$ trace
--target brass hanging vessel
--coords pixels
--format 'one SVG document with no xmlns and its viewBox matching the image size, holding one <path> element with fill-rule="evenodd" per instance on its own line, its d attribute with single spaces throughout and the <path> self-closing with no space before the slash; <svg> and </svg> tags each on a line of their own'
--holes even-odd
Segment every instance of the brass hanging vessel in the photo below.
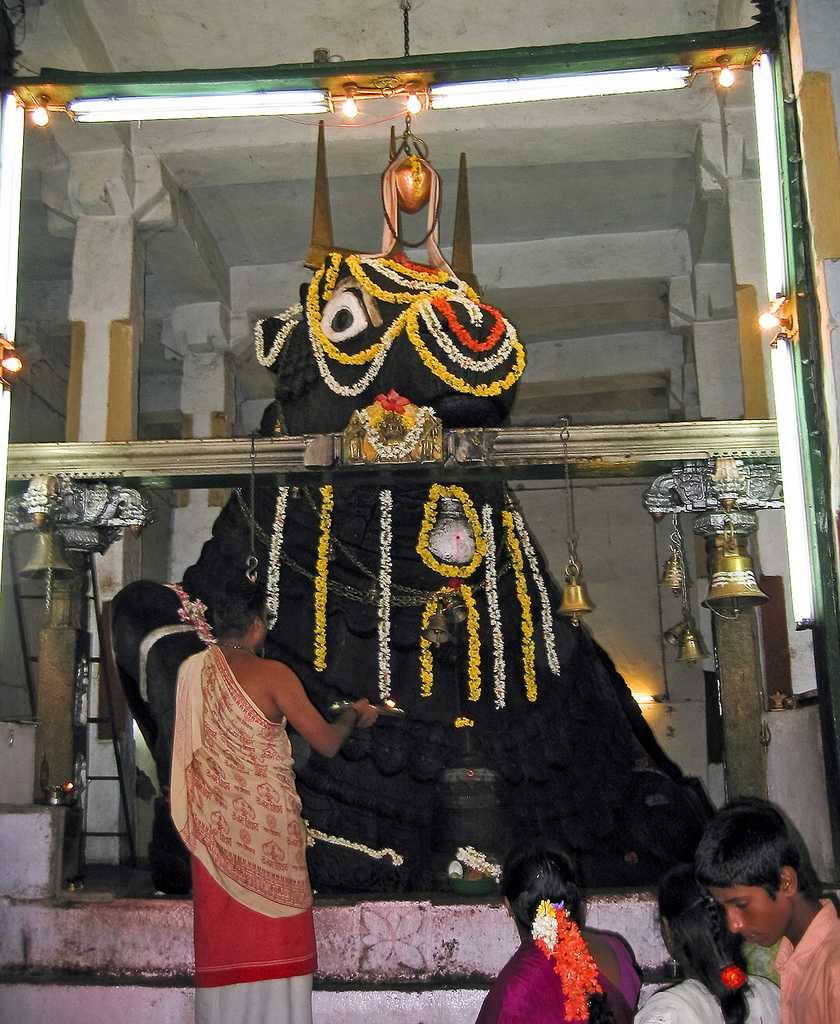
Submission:
<svg viewBox="0 0 840 1024">
<path fill-rule="evenodd" d="M 735 618 L 741 611 L 767 602 L 769 598 L 759 587 L 754 573 L 752 559 L 740 546 L 731 523 L 729 521 L 724 529 L 722 549 L 713 554 L 709 591 L 703 605 L 715 613 L 726 617 Z"/>
<path fill-rule="evenodd" d="M 59 535 L 51 531 L 39 531 L 34 534 L 35 542 L 29 559 L 26 564 L 19 572 L 20 576 L 30 579 L 39 579 L 47 577 L 51 574 L 53 578 L 66 577 L 72 576 L 75 571 L 67 561 L 62 540 Z"/>
</svg>

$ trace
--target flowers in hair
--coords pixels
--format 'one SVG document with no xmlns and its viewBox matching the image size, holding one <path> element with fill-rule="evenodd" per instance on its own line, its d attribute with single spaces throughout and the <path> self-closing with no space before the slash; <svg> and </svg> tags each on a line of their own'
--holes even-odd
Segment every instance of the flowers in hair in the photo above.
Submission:
<svg viewBox="0 0 840 1024">
<path fill-rule="evenodd" d="M 734 991 L 739 989 L 745 985 L 748 979 L 746 974 L 740 967 L 735 964 L 731 964 L 724 967 L 720 973 L 720 978 L 724 986 L 728 989 Z"/>
<path fill-rule="evenodd" d="M 313 649 L 313 668 L 320 673 L 326 669 L 326 615 L 328 580 L 328 570 L 330 538 L 333 504 L 333 489 L 331 485 L 324 485 L 320 487 L 321 503 L 319 518 L 319 529 L 314 586 L 314 626 Z"/>
<path fill-rule="evenodd" d="M 178 616 L 181 622 L 192 627 L 203 642 L 208 645 L 217 643 L 211 627 L 206 619 L 207 605 L 199 599 L 192 599 L 179 583 L 168 583 L 168 588 L 174 591 L 181 602 L 181 606 L 178 610 Z"/>
<path fill-rule="evenodd" d="M 565 1001 L 564 1012 L 566 1020 L 589 1021 L 588 996 L 604 991 L 598 980 L 598 969 L 578 926 L 571 918 L 563 902 L 555 903 L 544 899 L 538 905 L 532 927 L 532 940 L 545 956 L 554 961 L 553 969 L 561 981 Z"/>
<path fill-rule="evenodd" d="M 484 854 L 471 846 L 457 848 L 455 858 L 465 866 L 480 874 L 491 877 L 498 881 L 501 875 L 501 869 L 499 865 L 492 861 Z"/>
<path fill-rule="evenodd" d="M 379 499 L 380 511 L 380 546 L 378 628 L 378 669 L 380 697 L 384 700 L 390 697 L 391 677 L 390 656 L 391 589 L 392 567 L 392 517 L 393 499 L 391 490 L 385 489 L 380 491 Z"/>
<path fill-rule="evenodd" d="M 498 711 L 505 706 L 506 673 L 503 637 L 497 583 L 496 551 L 493 522 L 493 509 L 488 503 L 482 507 L 482 526 L 486 548 L 485 565 L 485 590 L 493 648 L 494 705 Z"/>
</svg>

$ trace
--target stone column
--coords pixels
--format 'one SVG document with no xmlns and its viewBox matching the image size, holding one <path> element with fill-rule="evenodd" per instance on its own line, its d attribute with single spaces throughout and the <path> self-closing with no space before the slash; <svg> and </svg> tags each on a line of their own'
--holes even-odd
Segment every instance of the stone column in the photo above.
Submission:
<svg viewBox="0 0 840 1024">
<path fill-rule="evenodd" d="M 219 302 L 186 305 L 176 309 L 165 325 L 163 336 L 166 345 L 183 355 L 181 401 L 185 436 L 200 438 L 231 436 L 235 412 L 232 359 L 229 350 L 229 321 L 226 308 Z M 174 513 L 170 557 L 170 579 L 179 580 L 185 570 L 197 560 L 203 544 L 209 537 L 220 508 L 227 499 L 228 491 L 220 489 L 194 489 L 180 492 Z"/>
</svg>

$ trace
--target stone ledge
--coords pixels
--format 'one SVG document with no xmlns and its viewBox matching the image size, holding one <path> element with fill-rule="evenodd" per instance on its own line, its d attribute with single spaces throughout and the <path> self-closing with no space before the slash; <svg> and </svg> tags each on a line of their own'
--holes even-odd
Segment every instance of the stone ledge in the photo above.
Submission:
<svg viewBox="0 0 840 1024">
<path fill-rule="evenodd" d="M 495 976 L 518 945 L 515 929 L 505 910 L 496 902 L 397 899 L 335 902 L 318 901 L 315 908 L 315 925 L 318 938 L 319 980 L 325 984 L 379 985 L 480 984 Z M 0 971 L 86 974 L 92 972 L 118 979 L 178 979 L 190 976 L 193 970 L 192 901 L 95 898 L 86 894 L 85 898 L 61 903 L 0 900 L 0 915 L 5 923 L 0 935 Z M 622 934 L 648 977 L 668 960 L 658 929 L 654 897 L 648 892 L 593 894 L 589 904 L 588 922 L 593 926 Z"/>
</svg>

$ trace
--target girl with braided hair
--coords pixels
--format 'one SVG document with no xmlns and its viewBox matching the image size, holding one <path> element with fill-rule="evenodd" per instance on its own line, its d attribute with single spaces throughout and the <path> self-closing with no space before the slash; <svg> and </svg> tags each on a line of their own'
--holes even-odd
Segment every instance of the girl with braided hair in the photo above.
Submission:
<svg viewBox="0 0 840 1024">
<path fill-rule="evenodd" d="M 634 1024 L 778 1024 L 780 1017 L 778 987 L 765 978 L 747 975 L 741 937 L 730 932 L 727 928 L 724 911 L 696 881 L 693 864 L 673 867 L 661 879 L 658 891 L 660 921 L 664 942 L 687 980 L 653 995 L 636 1015 Z"/>
<path fill-rule="evenodd" d="M 589 929 L 582 930 L 584 899 L 571 856 L 561 845 L 544 840 L 516 847 L 506 859 L 502 872 L 501 891 L 521 937 L 521 945 L 496 979 L 481 1008 L 475 1024 L 630 1024 L 640 989 L 639 974 L 629 948 L 621 937 Z"/>
</svg>

